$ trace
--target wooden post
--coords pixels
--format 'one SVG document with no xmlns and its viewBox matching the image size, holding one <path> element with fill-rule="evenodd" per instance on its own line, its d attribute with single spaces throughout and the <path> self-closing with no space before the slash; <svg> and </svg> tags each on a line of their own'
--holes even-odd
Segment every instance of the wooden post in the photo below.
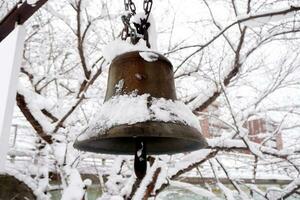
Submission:
<svg viewBox="0 0 300 200">
<path fill-rule="evenodd" d="M 0 101 L 0 160 L 0 171 L 4 171 L 6 158 L 7 153 L 9 145 L 9 139 L 11 123 L 15 102 L 16 96 L 16 92 L 18 81 L 18 74 L 19 74 L 22 57 L 23 48 L 25 36 L 25 31 L 23 26 L 17 26 L 15 30 L 4 40 L 0 44 L 0 59 L 1 63 L 0 74 L 0 92 L 1 96 Z"/>
<path fill-rule="evenodd" d="M 29 3 L 25 0 L 25 1 L 17 4 L 0 22 L 0 59 L 1 63 L 0 74 L 0 92 L 1 96 L 0 103 L 0 172 L 4 171 L 7 151 L 8 151 L 10 130 L 11 123 L 15 101 L 17 84 L 18 82 L 18 76 L 20 69 L 21 62 L 25 35 L 25 31 L 22 25 L 41 7 L 49 0 L 37 0 L 33 3 Z"/>
<path fill-rule="evenodd" d="M 22 25 L 23 24 L 41 7 L 49 0 L 37 0 L 34 4 L 30 4 L 26 1 L 22 3 L 17 4 L 0 22 L 0 42 L 11 33 L 14 29 L 16 24 Z"/>
</svg>

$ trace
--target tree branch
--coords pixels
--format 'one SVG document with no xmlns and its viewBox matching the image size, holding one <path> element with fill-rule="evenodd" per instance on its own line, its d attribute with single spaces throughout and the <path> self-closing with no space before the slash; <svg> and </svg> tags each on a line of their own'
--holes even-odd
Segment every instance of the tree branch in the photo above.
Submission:
<svg viewBox="0 0 300 200">
<path fill-rule="evenodd" d="M 32 126 L 39 136 L 49 144 L 52 144 L 52 137 L 46 133 L 42 126 L 35 118 L 32 114 L 28 107 L 24 96 L 18 93 L 17 94 L 16 99 L 18 107 L 19 107 L 25 117 Z"/>
</svg>

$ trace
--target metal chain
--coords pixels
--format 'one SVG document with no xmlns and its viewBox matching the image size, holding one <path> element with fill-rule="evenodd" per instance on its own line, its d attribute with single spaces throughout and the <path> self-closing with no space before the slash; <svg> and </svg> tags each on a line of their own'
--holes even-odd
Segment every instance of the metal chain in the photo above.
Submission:
<svg viewBox="0 0 300 200">
<path fill-rule="evenodd" d="M 146 15 L 146 21 L 148 21 L 149 16 L 151 12 L 153 3 L 153 0 L 144 0 L 143 7 L 144 10 Z"/>
<path fill-rule="evenodd" d="M 130 38 L 132 43 L 135 44 L 138 42 L 141 37 L 138 34 L 143 36 L 143 38 L 147 43 L 147 45 L 150 49 L 150 45 L 148 35 L 148 28 L 150 27 L 150 23 L 148 21 L 151 11 L 153 3 L 153 0 L 144 0 L 143 4 L 143 8 L 146 16 L 146 18 L 144 18 L 140 19 L 140 23 L 134 23 L 135 28 L 130 25 L 130 18 L 136 14 L 136 7 L 132 0 L 124 0 L 124 3 L 125 11 L 131 11 L 127 15 L 123 15 L 121 19 L 124 25 L 124 28 L 121 34 L 121 36 L 122 40 L 126 40 L 129 36 Z"/>
<path fill-rule="evenodd" d="M 134 16 L 136 13 L 136 7 L 134 3 L 133 4 L 132 0 L 124 0 L 125 11 L 129 11 L 129 8 L 131 12 Z"/>
<path fill-rule="evenodd" d="M 137 33 L 135 29 L 130 25 L 130 18 L 133 16 L 130 14 L 126 15 L 123 15 L 121 18 L 124 25 L 124 27 L 121 34 L 121 39 L 124 40 L 125 40 L 129 37 L 131 38 L 131 42 L 134 43 L 135 43 L 137 37 Z"/>
</svg>

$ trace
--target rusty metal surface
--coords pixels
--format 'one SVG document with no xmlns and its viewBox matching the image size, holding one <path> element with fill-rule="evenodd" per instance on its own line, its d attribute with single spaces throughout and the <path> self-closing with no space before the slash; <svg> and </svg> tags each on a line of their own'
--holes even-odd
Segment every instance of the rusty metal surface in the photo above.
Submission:
<svg viewBox="0 0 300 200">
<path fill-rule="evenodd" d="M 49 0 L 39 0 L 33 5 L 28 4 L 26 1 L 20 5 L 16 5 L 0 22 L 0 43 L 7 35 L 8 37 L 9 33 L 13 31 L 16 25 L 16 24 L 20 24 L 20 25 L 24 23 L 41 7 Z"/>
<path fill-rule="evenodd" d="M 77 141 L 73 146 L 81 150 L 99 153 L 116 154 L 131 155 L 135 155 L 137 141 L 143 141 L 149 154 L 170 154 L 187 152 L 203 148 L 207 146 L 206 141 L 197 129 L 186 125 L 181 122 L 171 122 L 147 121 L 129 125 L 125 124 L 113 127 L 105 131 L 102 130 L 97 133 L 98 136 L 82 141 Z M 108 85 L 105 101 L 116 95 L 129 94 L 134 92 L 139 95 L 146 94 L 150 94 L 150 97 L 161 98 L 176 100 L 176 95 L 172 65 L 164 56 L 158 54 L 158 60 L 151 62 L 145 61 L 139 54 L 139 52 L 128 52 L 117 57 L 112 61 L 109 72 Z M 121 90 L 115 86 L 120 85 L 120 81 L 124 82 Z M 117 115 L 122 115 L 122 113 L 114 113 Z"/>
<path fill-rule="evenodd" d="M 169 99 L 176 100 L 176 96 L 172 64 L 164 57 L 161 54 L 156 61 L 150 62 L 145 61 L 139 54 L 140 53 L 136 51 L 123 54 L 117 57 L 112 61 L 109 72 L 108 87 L 106 93 L 105 101 L 112 97 L 116 95 L 117 91 L 116 85 L 122 80 L 124 81 L 123 89 L 121 90 L 120 94 L 129 94 L 136 90 L 139 95 L 147 93 L 152 97 Z"/>
<path fill-rule="evenodd" d="M 142 122 L 131 125 L 122 125 L 114 127 L 103 133 L 99 133 L 99 136 L 75 143 L 74 147 L 81 150 L 99 153 L 101 153 L 131 155 L 135 155 L 135 144 L 137 139 L 145 142 L 147 147 L 147 152 L 154 155 L 165 154 L 172 154 L 192 151 L 206 147 L 207 145 L 206 141 L 197 129 L 180 123 L 162 122 Z"/>
</svg>

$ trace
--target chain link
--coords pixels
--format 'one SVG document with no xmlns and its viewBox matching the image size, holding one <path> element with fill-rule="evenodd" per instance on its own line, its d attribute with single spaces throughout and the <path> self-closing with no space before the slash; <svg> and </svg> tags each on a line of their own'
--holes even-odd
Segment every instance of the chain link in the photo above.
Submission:
<svg viewBox="0 0 300 200">
<path fill-rule="evenodd" d="M 129 11 L 129 9 L 134 16 L 136 13 L 136 7 L 134 3 L 133 4 L 132 0 L 124 0 L 125 11 Z"/>
<path fill-rule="evenodd" d="M 130 38 L 132 43 L 135 44 L 138 42 L 141 37 L 136 34 L 142 35 L 144 40 L 146 40 L 147 44 L 147 45 L 150 49 L 150 45 L 148 35 L 148 29 L 150 26 L 150 22 L 149 24 L 148 19 L 150 15 L 153 3 L 153 0 L 144 0 L 143 4 L 143 8 L 146 16 L 146 18 L 144 18 L 140 19 L 140 23 L 134 23 L 134 27 L 133 28 L 130 24 L 130 18 L 136 14 L 136 7 L 132 0 L 124 0 L 124 3 L 125 11 L 131 11 L 127 15 L 123 15 L 121 19 L 124 25 L 124 29 L 122 30 L 121 37 L 122 40 L 126 40 L 129 36 Z"/>
<path fill-rule="evenodd" d="M 150 15 L 153 3 L 153 0 L 144 0 L 143 7 L 144 10 L 146 15 L 146 19 L 148 22 L 149 15 Z"/>
<path fill-rule="evenodd" d="M 121 18 L 124 25 L 124 29 L 122 30 L 121 37 L 122 40 L 126 40 L 129 36 L 130 38 L 132 43 L 134 44 L 137 38 L 137 34 L 135 29 L 130 25 L 130 18 L 132 17 L 131 14 L 127 14 L 129 15 L 123 15 Z"/>
<path fill-rule="evenodd" d="M 129 9 L 129 1 L 128 0 L 124 0 L 124 3 L 125 11 L 128 11 Z"/>
</svg>

